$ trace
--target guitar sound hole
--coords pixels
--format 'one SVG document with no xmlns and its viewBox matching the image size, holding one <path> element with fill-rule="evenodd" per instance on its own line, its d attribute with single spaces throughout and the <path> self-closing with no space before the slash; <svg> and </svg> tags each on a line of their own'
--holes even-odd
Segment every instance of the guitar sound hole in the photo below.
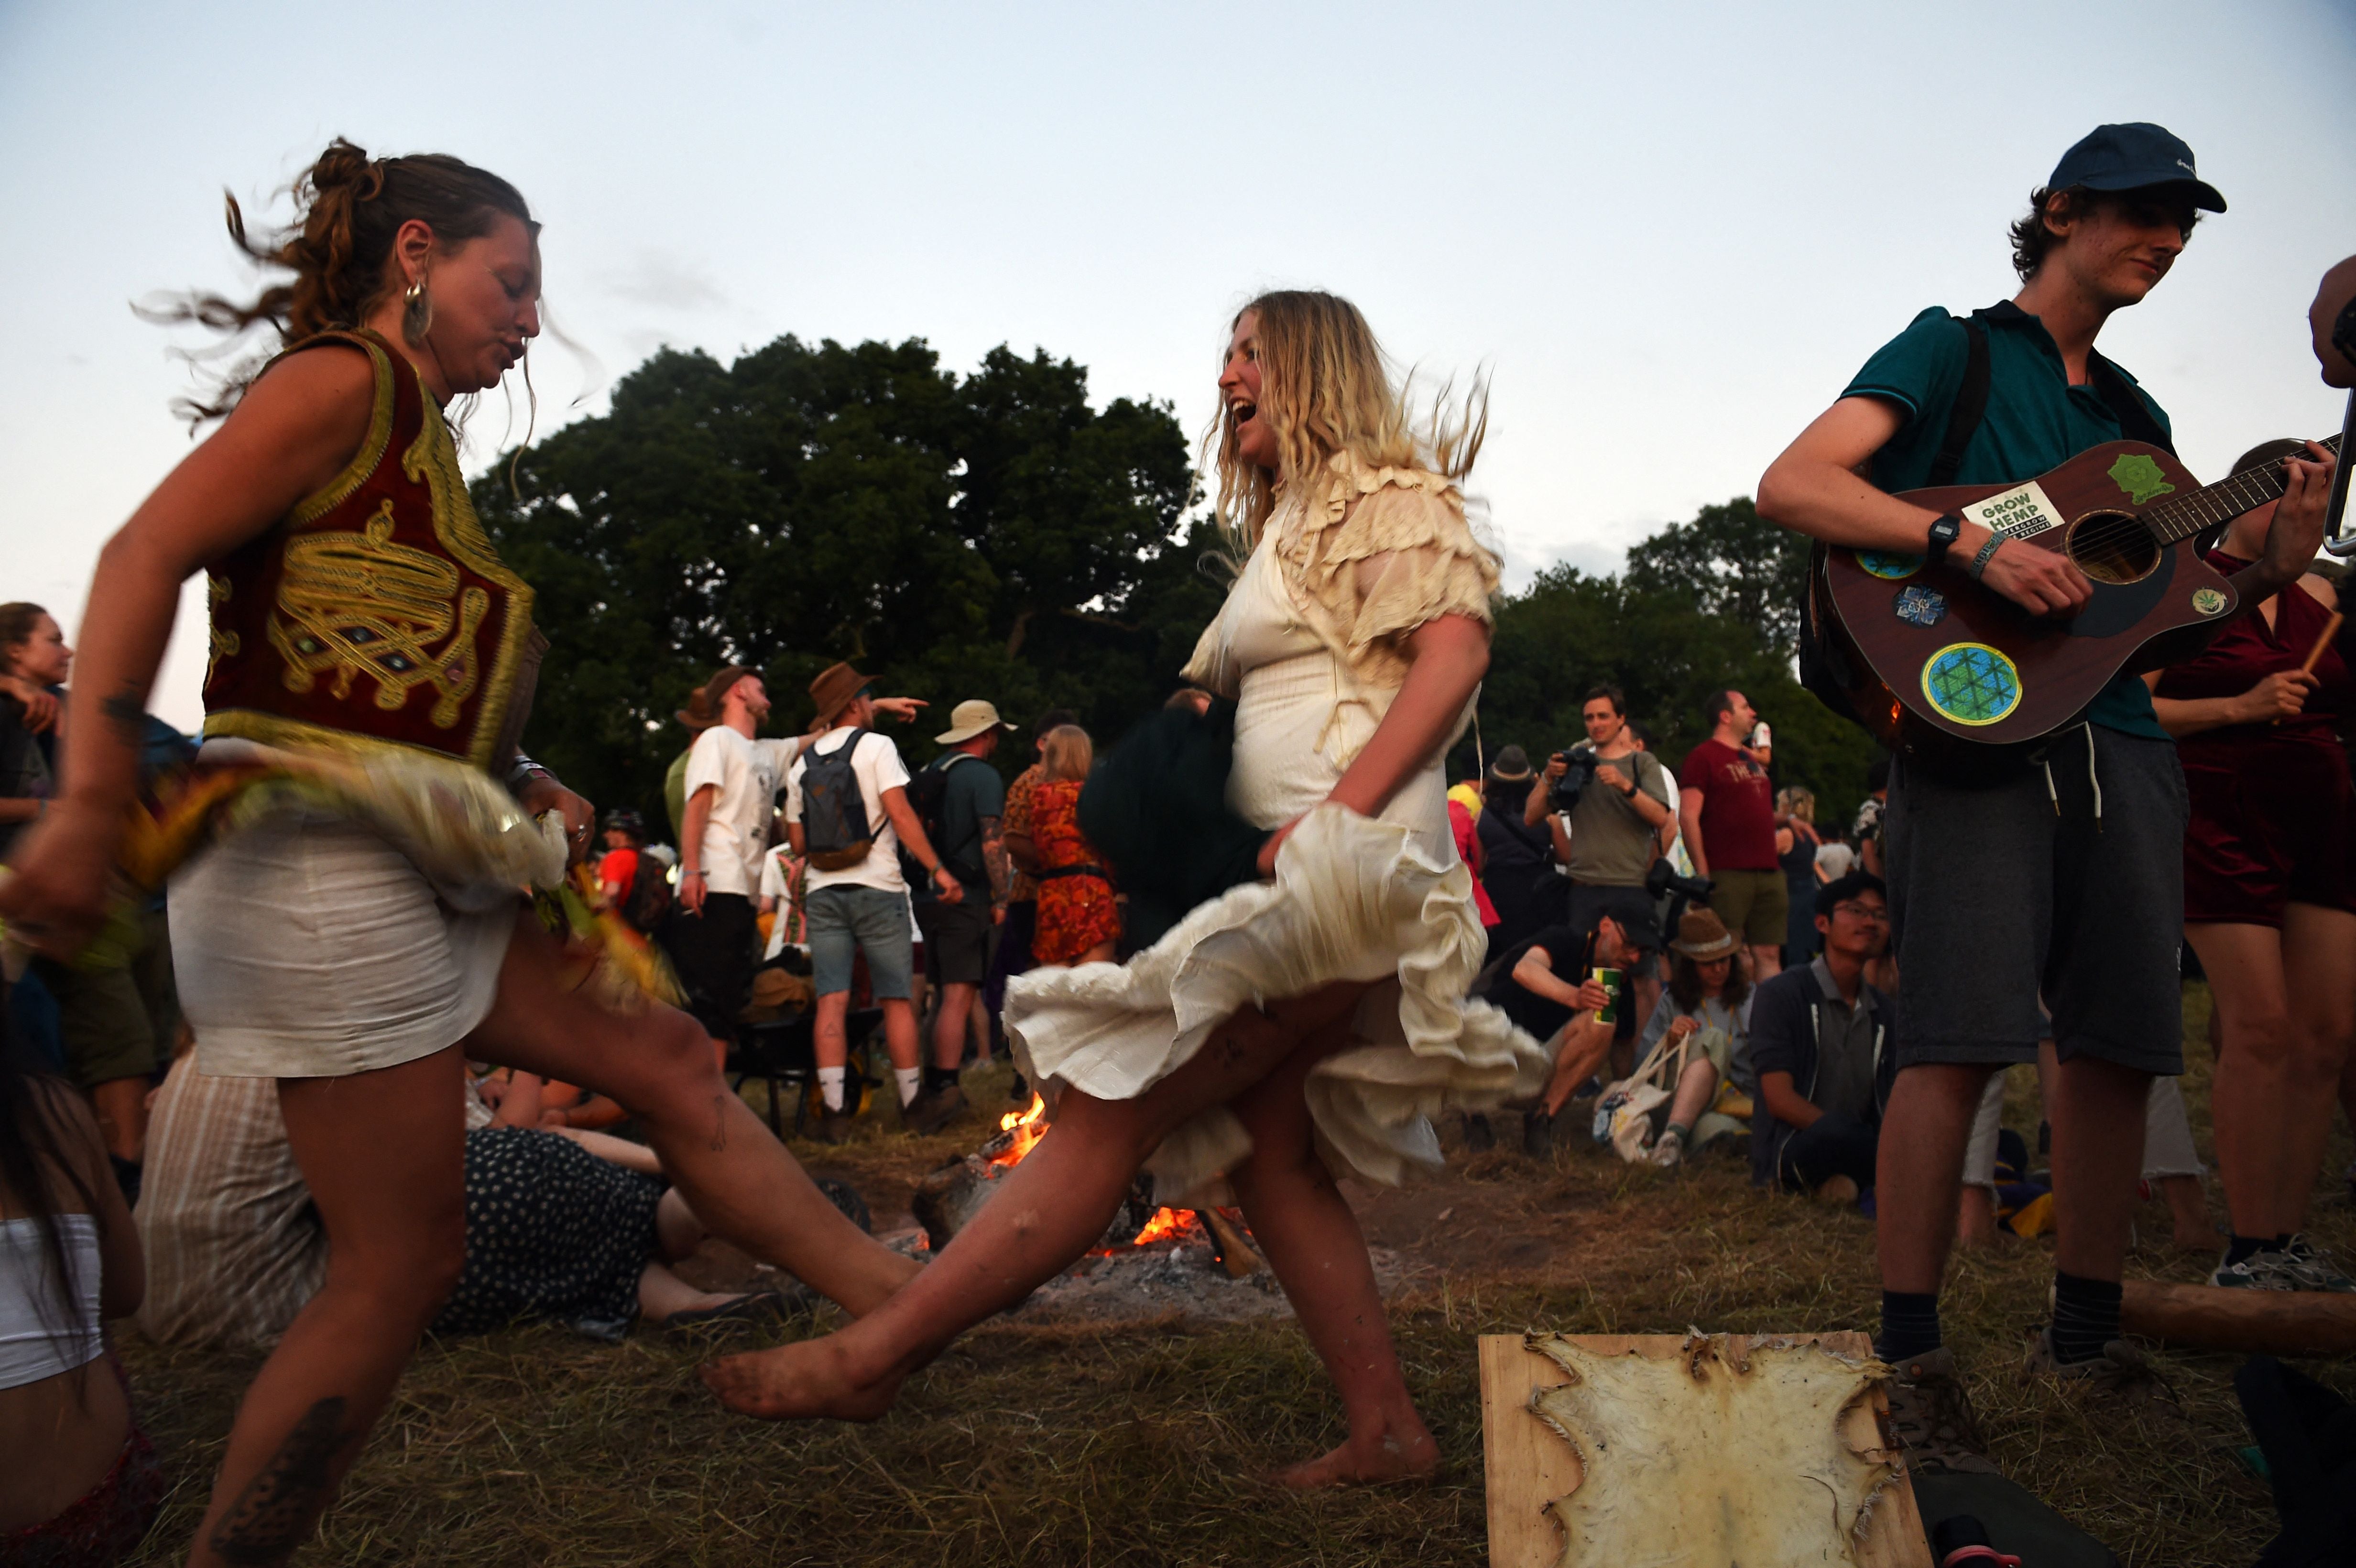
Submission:
<svg viewBox="0 0 2356 1568">
<path fill-rule="evenodd" d="M 2084 515 L 2072 526 L 2067 541 L 2067 554 L 2089 578 L 2098 582 L 2121 585 L 2139 581 L 2155 569 L 2160 559 L 2159 547 L 2147 526 L 2129 512 L 2104 509 Z"/>
</svg>

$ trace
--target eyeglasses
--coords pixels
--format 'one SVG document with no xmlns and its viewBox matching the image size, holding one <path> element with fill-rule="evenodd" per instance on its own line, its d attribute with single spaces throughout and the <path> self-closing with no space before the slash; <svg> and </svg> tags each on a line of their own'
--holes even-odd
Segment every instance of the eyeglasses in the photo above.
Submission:
<svg viewBox="0 0 2356 1568">
<path fill-rule="evenodd" d="M 1886 908 L 1878 906 L 1867 906 L 1850 901 L 1844 901 L 1834 906 L 1834 913 L 1845 914 L 1856 919 L 1870 923 L 1887 923 L 1890 917 Z"/>
</svg>

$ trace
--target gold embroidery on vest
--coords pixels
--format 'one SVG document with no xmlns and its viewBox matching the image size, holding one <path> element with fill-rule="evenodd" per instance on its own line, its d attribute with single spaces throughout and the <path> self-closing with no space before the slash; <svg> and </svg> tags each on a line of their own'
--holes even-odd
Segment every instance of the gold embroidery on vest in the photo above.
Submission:
<svg viewBox="0 0 2356 1568">
<path fill-rule="evenodd" d="M 480 587 L 461 592 L 458 566 L 427 551 L 391 542 L 393 505 L 388 498 L 358 535 L 341 531 L 298 536 L 286 542 L 276 610 L 268 624 L 269 638 L 286 661 L 284 681 L 290 692 L 308 692 L 323 672 L 335 671 L 332 697 L 348 697 L 354 675 L 366 675 L 377 683 L 376 705 L 388 711 L 402 708 L 415 686 L 429 685 L 439 696 L 430 718 L 438 728 L 452 728 L 480 677 L 474 643 L 490 600 Z M 427 645 L 446 637 L 438 650 Z"/>
<path fill-rule="evenodd" d="M 241 652 L 241 638 L 236 632 L 224 628 L 222 608 L 231 596 L 232 583 L 226 576 L 207 572 L 209 608 L 209 657 L 205 681 L 207 688 L 212 684 L 220 661 L 226 657 L 234 657 Z"/>
</svg>

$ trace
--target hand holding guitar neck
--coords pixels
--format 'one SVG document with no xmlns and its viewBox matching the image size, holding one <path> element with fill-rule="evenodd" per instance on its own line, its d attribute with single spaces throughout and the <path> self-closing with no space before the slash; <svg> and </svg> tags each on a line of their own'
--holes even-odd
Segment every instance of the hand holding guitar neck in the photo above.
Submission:
<svg viewBox="0 0 2356 1568">
<path fill-rule="evenodd" d="M 2307 445 L 2315 461 L 2284 458 L 2284 495 L 2269 525 L 2263 562 L 2276 591 L 2290 584 L 2308 571 L 2323 544 L 2333 485 L 2334 456 L 2328 448 L 2311 441 Z"/>
</svg>

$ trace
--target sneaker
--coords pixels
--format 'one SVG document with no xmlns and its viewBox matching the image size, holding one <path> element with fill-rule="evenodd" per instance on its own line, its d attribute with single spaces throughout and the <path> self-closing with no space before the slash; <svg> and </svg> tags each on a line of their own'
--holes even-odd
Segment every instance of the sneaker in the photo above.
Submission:
<svg viewBox="0 0 2356 1568">
<path fill-rule="evenodd" d="M 2256 1252 L 2237 1263 L 2226 1263 L 2222 1257 L 2208 1280 L 2211 1285 L 2229 1289 L 2275 1291 L 2291 1291 L 2300 1287 L 2283 1267 L 2284 1254 L 2273 1250 Z"/>
<path fill-rule="evenodd" d="M 2107 1341 L 2100 1357 L 2066 1365 L 2054 1360 L 2050 1327 L 2039 1330 L 2024 1360 L 2024 1375 L 2054 1377 L 2070 1387 L 2084 1389 L 2097 1396 L 2136 1405 L 2181 1419 L 2184 1413 L 2171 1387 L 2141 1352 L 2122 1340 Z"/>
<path fill-rule="evenodd" d="M 2291 1289 L 2338 1294 L 2356 1294 L 2356 1281 L 2340 1272 L 2330 1255 L 2300 1233 L 2292 1235 L 2276 1254 L 2276 1272 L 2291 1280 Z"/>
<path fill-rule="evenodd" d="M 847 1110 L 828 1110 L 813 1124 L 809 1126 L 804 1136 L 820 1144 L 840 1145 L 849 1140 L 855 1123 L 855 1117 Z"/>
<path fill-rule="evenodd" d="M 971 1108 L 960 1086 L 953 1083 L 943 1084 L 939 1089 L 922 1092 L 903 1109 L 903 1125 L 918 1136 L 931 1136 L 970 1112 Z"/>
<path fill-rule="evenodd" d="M 1676 1128 L 1665 1130 L 1648 1155 L 1649 1162 L 1660 1168 L 1674 1168 L 1682 1162 L 1685 1150 L 1683 1135 Z"/>
<path fill-rule="evenodd" d="M 1468 1152 L 1485 1152 L 1495 1147 L 1495 1136 L 1488 1116 L 1481 1113 L 1470 1113 L 1465 1115 L 1464 1131 L 1464 1143 Z"/>
<path fill-rule="evenodd" d="M 1553 1117 L 1541 1109 L 1533 1109 L 1523 1113 L 1523 1153 L 1529 1157 L 1542 1159 L 1550 1157 L 1553 1147 L 1552 1131 Z"/>
<path fill-rule="evenodd" d="M 1909 1467 L 1918 1474 L 1958 1473 L 1997 1475 L 1999 1469 L 1984 1455 L 1985 1446 L 1967 1394 L 1956 1372 L 1952 1353 L 1942 1348 L 1897 1362 L 1886 1389 L 1888 1403 L 1887 1425 L 1890 1440 L 1903 1451 Z"/>
</svg>

